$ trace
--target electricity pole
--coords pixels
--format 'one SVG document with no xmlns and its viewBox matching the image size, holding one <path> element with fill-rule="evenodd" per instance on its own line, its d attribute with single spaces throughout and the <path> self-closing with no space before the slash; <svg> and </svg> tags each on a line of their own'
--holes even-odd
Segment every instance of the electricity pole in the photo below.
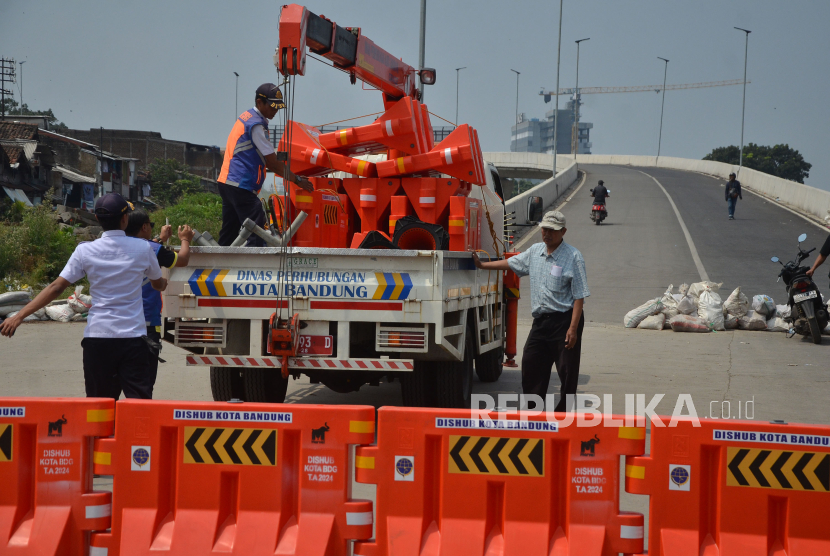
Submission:
<svg viewBox="0 0 830 556">
<path fill-rule="evenodd" d="M 667 71 L 667 67 L 669 60 L 659 57 L 657 58 L 665 62 L 664 77 L 664 81 L 662 93 L 663 93 L 662 99 L 661 110 L 660 127 L 658 143 L 658 148 L 657 159 L 659 160 L 661 145 L 662 132 L 663 116 L 665 96 L 665 91 Z"/>
<path fill-rule="evenodd" d="M 580 48 L 580 43 L 591 39 L 590 38 L 586 38 L 575 41 L 577 46 L 576 77 L 576 82 L 574 98 L 574 122 L 572 132 L 572 154 L 578 154 L 578 132 L 580 95 L 578 85 L 579 54 Z"/>
<path fill-rule="evenodd" d="M 745 42 L 745 65 L 743 89 L 742 117 L 741 134 L 741 142 L 738 174 L 740 175 L 740 171 L 742 168 L 742 164 L 743 158 L 742 154 L 744 143 L 744 132 L 745 110 L 746 87 L 747 67 L 748 45 L 748 35 L 752 31 L 735 27 L 735 29 L 745 32 L 746 41 Z"/>
</svg>

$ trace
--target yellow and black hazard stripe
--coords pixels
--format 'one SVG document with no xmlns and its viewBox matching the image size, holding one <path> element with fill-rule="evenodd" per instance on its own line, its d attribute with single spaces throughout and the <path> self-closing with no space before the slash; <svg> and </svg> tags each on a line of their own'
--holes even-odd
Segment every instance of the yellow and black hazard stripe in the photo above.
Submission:
<svg viewBox="0 0 830 556">
<path fill-rule="evenodd" d="M 464 436 L 450 435 L 449 440 L 449 473 L 505 475 L 532 477 L 544 477 L 545 447 L 542 439 Z"/>
<path fill-rule="evenodd" d="M 504 287 L 504 293 L 505 299 L 520 299 L 520 290 L 517 286 L 516 288 L 510 287 Z"/>
<path fill-rule="evenodd" d="M 822 453 L 782 450 L 754 449 L 734 447 L 727 447 L 727 472 L 726 485 L 731 486 L 824 492 L 830 492 L 830 453 Z"/>
<path fill-rule="evenodd" d="M 0 424 L 0 462 L 8 462 L 13 460 L 13 424 L 9 423 L 10 424 Z"/>
<path fill-rule="evenodd" d="M 277 439 L 277 431 L 272 429 L 191 427 L 184 427 L 184 463 L 276 466 Z"/>
<path fill-rule="evenodd" d="M 338 207 L 334 205 L 324 205 L 324 224 L 329 225 L 333 225 L 338 223 Z"/>
</svg>

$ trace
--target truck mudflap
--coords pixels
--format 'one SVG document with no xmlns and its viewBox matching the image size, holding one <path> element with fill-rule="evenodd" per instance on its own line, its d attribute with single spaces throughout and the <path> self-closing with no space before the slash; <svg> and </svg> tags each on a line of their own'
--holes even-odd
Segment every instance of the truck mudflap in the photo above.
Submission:
<svg viewBox="0 0 830 556">
<path fill-rule="evenodd" d="M 410 359 L 371 359 L 367 358 L 353 359 L 338 359 L 293 357 L 288 359 L 288 369 L 326 370 L 343 369 L 359 371 L 397 371 L 401 372 L 414 371 L 414 362 Z M 190 355 L 186 357 L 186 366 L 206 366 L 268 368 L 280 369 L 282 364 L 280 357 L 266 357 L 199 355 Z"/>
</svg>

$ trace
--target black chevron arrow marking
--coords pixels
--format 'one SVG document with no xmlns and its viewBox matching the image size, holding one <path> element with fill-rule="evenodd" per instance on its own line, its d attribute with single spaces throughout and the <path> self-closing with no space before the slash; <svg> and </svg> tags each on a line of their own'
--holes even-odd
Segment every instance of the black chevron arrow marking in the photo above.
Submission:
<svg viewBox="0 0 830 556">
<path fill-rule="evenodd" d="M 815 475 L 826 491 L 830 491 L 830 455 L 823 455 L 821 461 L 815 469 Z"/>
<path fill-rule="evenodd" d="M 479 455 L 480 452 L 488 441 L 489 441 L 489 437 L 481 437 L 475 444 L 473 448 L 470 452 L 470 456 L 477 468 L 479 472 L 486 473 L 488 472 L 488 468 L 481 459 Z"/>
<path fill-rule="evenodd" d="M 749 483 L 740 471 L 739 466 L 750 451 L 747 449 L 740 449 L 729 464 L 728 467 L 737 481 L 742 486 L 749 486 Z"/>
<path fill-rule="evenodd" d="M 464 472 L 468 472 L 469 470 L 461 457 L 460 453 L 470 438 L 469 436 L 463 436 L 458 439 L 455 445 L 451 451 L 450 450 L 450 455 L 460 471 Z"/>
<path fill-rule="evenodd" d="M 760 467 L 772 451 L 766 450 L 762 450 L 755 458 L 749 467 L 750 470 L 760 485 L 764 487 L 769 487 L 771 486 L 762 472 L 761 473 Z"/>
<path fill-rule="evenodd" d="M 491 451 L 491 459 L 499 472 L 503 474 L 508 474 L 509 472 L 499 457 L 502 450 L 509 440 L 509 438 L 500 438 L 495 445 Z"/>
<path fill-rule="evenodd" d="M 530 453 L 528 457 L 529 461 L 533 464 L 538 474 L 543 475 L 544 456 L 543 441 L 537 441 L 535 446 Z"/>
<path fill-rule="evenodd" d="M 805 490 L 814 490 L 813 486 L 804 474 L 803 470 L 812 458 L 813 454 L 811 453 L 803 453 L 798 463 L 793 468 L 793 473 Z"/>
<path fill-rule="evenodd" d="M 214 430 L 214 431 L 206 442 L 205 444 L 205 448 L 208 453 L 215 463 L 222 463 L 222 459 L 218 453 L 215 449 L 215 444 L 224 431 L 225 429 L 218 428 Z"/>
<path fill-rule="evenodd" d="M 0 452 L 6 461 L 12 461 L 12 433 L 13 425 L 8 423 L 0 433 Z"/>
<path fill-rule="evenodd" d="M 266 433 L 268 435 L 265 441 L 262 446 L 262 449 L 272 466 L 276 464 L 275 456 L 276 450 L 276 431 L 270 431 Z"/>
<path fill-rule="evenodd" d="M 243 464 L 242 460 L 241 460 L 233 447 L 234 444 L 242 433 L 244 429 L 234 429 L 229 437 L 226 441 L 223 447 L 230 457 L 234 464 Z"/>
<path fill-rule="evenodd" d="M 793 453 L 785 451 L 780 454 L 775 463 L 770 467 L 773 474 L 778 481 L 782 488 L 789 489 L 792 487 L 788 480 L 781 470 L 783 466 L 788 460 Z"/>
<path fill-rule="evenodd" d="M 244 450 L 250 459 L 252 463 L 257 464 L 261 464 L 261 463 L 253 450 L 253 445 L 257 439 L 260 435 L 262 431 L 258 429 L 254 429 L 248 439 L 243 445 Z"/>
<path fill-rule="evenodd" d="M 203 459 L 196 448 L 196 444 L 205 430 L 203 427 L 195 429 L 186 443 L 185 446 L 190 454 L 194 461 L 198 463 L 204 463 Z"/>
<path fill-rule="evenodd" d="M 519 455 L 522 450 L 527 443 L 529 439 L 520 439 L 511 451 L 509 455 L 510 460 L 511 460 L 520 474 L 529 474 L 525 467 L 519 459 Z"/>
</svg>

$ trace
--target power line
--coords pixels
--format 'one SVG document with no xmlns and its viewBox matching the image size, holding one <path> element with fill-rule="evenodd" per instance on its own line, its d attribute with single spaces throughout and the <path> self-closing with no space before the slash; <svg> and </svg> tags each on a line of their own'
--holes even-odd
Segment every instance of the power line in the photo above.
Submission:
<svg viewBox="0 0 830 556">
<path fill-rule="evenodd" d="M 647 92 L 651 91 L 659 93 L 664 89 L 663 84 L 652 85 L 621 87 L 583 87 L 579 88 L 579 94 L 621 93 L 638 92 Z M 668 85 L 666 85 L 664 90 L 677 90 L 739 85 L 744 85 L 744 79 L 736 79 L 734 80 Z M 576 92 L 576 88 L 560 88 L 558 94 L 561 95 L 571 95 Z M 543 96 L 552 96 L 556 94 L 554 91 L 548 91 L 542 90 L 539 94 Z M 746 81 L 746 83 L 751 83 L 751 81 Z"/>
</svg>

